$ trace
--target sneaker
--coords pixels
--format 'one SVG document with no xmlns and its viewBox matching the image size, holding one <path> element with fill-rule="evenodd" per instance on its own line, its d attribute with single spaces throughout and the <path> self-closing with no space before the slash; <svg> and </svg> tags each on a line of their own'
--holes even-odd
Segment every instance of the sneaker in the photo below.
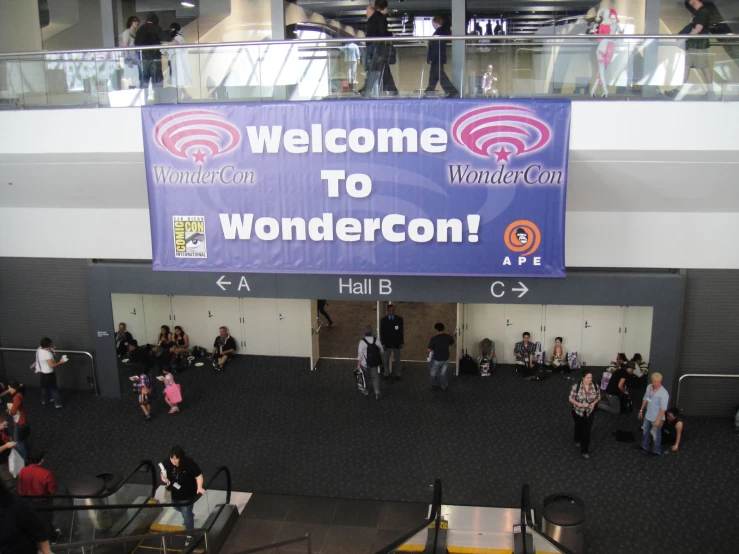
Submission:
<svg viewBox="0 0 739 554">
<path fill-rule="evenodd" d="M 59 409 L 63 408 L 63 405 L 55 405 L 56 410 L 57 409 Z"/>
<path fill-rule="evenodd" d="M 144 417 L 145 421 L 149 421 L 152 420 L 152 416 L 150 415 L 145 415 Z"/>
<path fill-rule="evenodd" d="M 171 414 L 173 414 L 179 412 L 179 409 L 176 407 L 174 407 L 170 409 L 168 413 Z"/>
<path fill-rule="evenodd" d="M 185 547 L 189 547 L 191 544 L 193 540 L 193 537 L 191 536 L 186 536 L 185 542 L 184 545 Z"/>
<path fill-rule="evenodd" d="M 590 457 L 589 453 L 582 453 L 582 457 L 585 459 L 590 459 Z"/>
<path fill-rule="evenodd" d="M 58 542 L 62 535 L 62 530 L 58 528 L 54 530 L 54 537 L 50 540 L 51 544 L 55 544 L 54 545 Z"/>
</svg>

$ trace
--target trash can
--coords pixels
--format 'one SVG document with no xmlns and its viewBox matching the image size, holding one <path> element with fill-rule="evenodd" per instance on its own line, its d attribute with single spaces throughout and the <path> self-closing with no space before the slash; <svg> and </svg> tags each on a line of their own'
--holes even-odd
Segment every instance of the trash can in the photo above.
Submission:
<svg viewBox="0 0 739 554">
<path fill-rule="evenodd" d="M 584 553 L 584 541 L 585 513 L 584 502 L 579 498 L 566 493 L 560 493 L 547 496 L 544 501 L 542 516 L 542 529 L 545 534 L 564 546 L 579 554 Z"/>
<path fill-rule="evenodd" d="M 108 498 L 99 498 L 107 492 L 106 480 L 97 476 L 81 476 L 69 480 L 67 487 L 69 495 L 88 497 L 90 498 L 78 498 L 74 499 L 74 506 L 103 506 L 108 504 Z M 79 518 L 83 521 L 87 521 L 97 530 L 106 530 L 112 526 L 112 520 L 110 512 L 106 510 L 84 510 L 79 513 Z"/>
</svg>

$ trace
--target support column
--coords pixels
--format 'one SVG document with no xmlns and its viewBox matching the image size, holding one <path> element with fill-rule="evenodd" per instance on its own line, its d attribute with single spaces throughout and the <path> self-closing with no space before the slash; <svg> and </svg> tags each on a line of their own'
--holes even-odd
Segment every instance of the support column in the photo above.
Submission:
<svg viewBox="0 0 739 554">
<path fill-rule="evenodd" d="M 111 0 L 100 0 L 102 47 L 105 48 L 112 48 L 116 46 L 115 17 L 113 3 Z"/>
<path fill-rule="evenodd" d="M 285 11 L 284 0 L 270 0 L 271 16 L 272 40 L 285 40 Z"/>
<path fill-rule="evenodd" d="M 648 42 L 643 49 L 643 64 L 641 78 L 646 80 L 656 71 L 659 65 L 659 51 L 660 45 L 658 40 Z M 645 0 L 644 29 L 644 34 L 660 34 L 660 0 Z M 655 96 L 661 94 L 660 89 L 655 85 L 645 85 L 642 86 L 642 96 L 646 98 Z"/>
<path fill-rule="evenodd" d="M 465 45 L 463 41 L 452 41 L 452 47 L 451 68 L 452 80 L 462 96 L 466 94 L 466 87 L 464 86 L 465 72 L 465 63 L 466 59 L 465 52 Z M 451 31 L 453 36 L 464 36 L 466 33 L 466 0 L 451 0 L 452 14 L 452 24 Z"/>
</svg>

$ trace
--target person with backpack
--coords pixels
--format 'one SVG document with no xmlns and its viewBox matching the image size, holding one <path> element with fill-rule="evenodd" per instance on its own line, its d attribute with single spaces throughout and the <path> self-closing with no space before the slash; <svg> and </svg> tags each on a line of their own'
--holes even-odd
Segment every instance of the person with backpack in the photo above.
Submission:
<svg viewBox="0 0 739 554">
<path fill-rule="evenodd" d="M 373 335 L 373 331 L 370 325 L 364 326 L 364 337 L 359 341 L 356 373 L 361 373 L 364 380 L 365 385 L 362 389 L 362 379 L 358 379 L 361 391 L 366 397 L 369 393 L 366 383 L 367 376 L 371 376 L 372 384 L 375 394 L 376 400 L 379 400 L 381 395 L 380 384 L 380 377 L 383 363 L 382 350 L 382 346 Z"/>
<path fill-rule="evenodd" d="M 592 371 L 585 369 L 582 373 L 582 377 L 581 382 L 572 386 L 569 398 L 569 402 L 572 406 L 572 415 L 574 422 L 574 439 L 575 445 L 580 447 L 582 457 L 586 459 L 590 459 L 589 449 L 592 426 L 595 414 L 596 407 L 600 400 L 600 389 L 593 381 Z"/>
</svg>

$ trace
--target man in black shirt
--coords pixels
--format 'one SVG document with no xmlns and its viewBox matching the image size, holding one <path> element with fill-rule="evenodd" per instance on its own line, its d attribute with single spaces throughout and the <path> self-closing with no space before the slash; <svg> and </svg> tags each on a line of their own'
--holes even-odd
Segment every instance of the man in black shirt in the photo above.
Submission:
<svg viewBox="0 0 739 554">
<path fill-rule="evenodd" d="M 230 335 L 227 327 L 223 326 L 219 328 L 219 335 L 215 340 L 212 352 L 211 359 L 213 363 L 213 366 L 216 371 L 222 371 L 224 367 L 232 358 L 236 350 L 236 342 Z"/>
<path fill-rule="evenodd" d="M 164 469 L 161 474 L 162 482 L 166 485 L 166 489 L 171 492 L 173 504 L 192 500 L 197 495 L 204 495 L 205 491 L 203 487 L 203 475 L 198 465 L 190 458 L 186 456 L 184 451 L 180 446 L 175 446 L 170 450 L 168 459 L 159 466 Z M 193 537 L 194 522 L 193 503 L 188 505 L 175 508 L 182 514 L 186 532 L 186 538 L 185 547 L 189 546 Z"/>
<path fill-rule="evenodd" d="M 148 349 L 143 347 L 139 347 L 136 340 L 132 339 L 128 345 L 128 363 L 135 372 L 145 367 L 150 369 L 152 364 L 151 355 L 151 351 Z"/>
<path fill-rule="evenodd" d="M 708 38 L 698 38 L 694 39 L 688 39 L 686 45 L 684 83 L 688 82 L 691 67 L 701 71 L 703 74 L 708 88 L 707 95 L 713 94 L 713 71 L 708 50 L 710 46 L 710 42 Z M 689 9 L 695 14 L 690 24 L 690 35 L 709 35 L 710 13 L 701 0 L 689 0 Z M 671 97 L 676 97 L 681 89 L 674 89 L 665 93 Z"/>
<path fill-rule="evenodd" d="M 451 335 L 444 333 L 445 325 L 439 322 L 435 324 L 436 335 L 431 338 L 428 347 L 431 362 L 430 369 L 430 377 L 432 390 L 436 391 L 439 387 L 443 390 L 448 390 L 448 383 L 446 373 L 448 369 L 450 354 L 450 346 L 454 344 L 455 340 Z"/>
<path fill-rule="evenodd" d="M 51 554 L 50 544 L 48 538 L 46 527 L 42 521 L 27 501 L 12 494 L 8 491 L 2 482 L 0 482 L 0 553 L 5 554 L 35 554 L 39 552 L 43 554 Z"/>
<path fill-rule="evenodd" d="M 391 42 L 369 42 L 367 46 L 368 70 L 363 92 L 364 97 L 369 98 L 373 93 L 375 88 L 379 88 L 397 96 L 398 91 L 389 67 L 392 47 Z M 393 34 L 388 30 L 387 12 L 388 6 L 387 0 L 376 0 L 373 13 L 368 20 L 366 37 L 389 37 Z"/>
<path fill-rule="evenodd" d="M 158 96 L 158 89 L 162 87 L 163 79 L 161 53 L 159 49 L 141 50 L 142 68 L 142 79 L 141 88 L 147 90 L 150 82 L 154 88 L 155 102 Z M 152 12 L 148 14 L 146 22 L 137 29 L 134 42 L 135 46 L 154 46 L 159 45 L 164 42 L 169 42 L 170 38 L 159 26 L 159 19 L 156 13 Z"/>
<path fill-rule="evenodd" d="M 598 409 L 614 413 L 625 413 L 628 409 L 630 399 L 627 387 L 627 383 L 633 373 L 635 367 L 633 362 L 628 362 L 614 371 L 605 390 L 601 391 L 602 400 L 598 405 Z"/>
<path fill-rule="evenodd" d="M 392 365 L 392 371 L 395 375 L 396 380 L 400 380 L 402 375 L 401 354 L 401 350 L 404 344 L 404 323 L 403 318 L 395 314 L 395 306 L 390 303 L 387 307 L 387 315 L 380 320 L 380 341 L 383 347 L 383 365 L 384 367 L 383 376 L 389 379 L 391 372 L 391 355 L 393 360 Z"/>
</svg>

